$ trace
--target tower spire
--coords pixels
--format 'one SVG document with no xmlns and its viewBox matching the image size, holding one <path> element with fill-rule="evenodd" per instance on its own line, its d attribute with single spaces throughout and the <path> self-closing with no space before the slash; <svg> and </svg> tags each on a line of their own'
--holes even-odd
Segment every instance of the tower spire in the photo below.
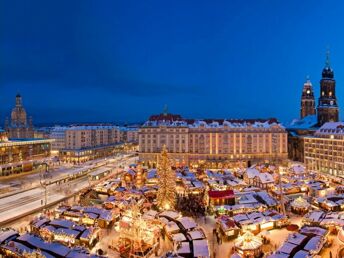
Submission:
<svg viewBox="0 0 344 258">
<path fill-rule="evenodd" d="M 326 67 L 330 67 L 330 51 L 328 47 L 326 53 L 326 58 L 325 65 Z"/>
<path fill-rule="evenodd" d="M 18 107 L 22 106 L 22 99 L 20 94 L 18 93 L 17 92 L 16 99 L 16 106 Z"/>
<path fill-rule="evenodd" d="M 166 103 L 164 106 L 163 113 L 165 116 L 168 114 L 168 107 Z"/>
</svg>

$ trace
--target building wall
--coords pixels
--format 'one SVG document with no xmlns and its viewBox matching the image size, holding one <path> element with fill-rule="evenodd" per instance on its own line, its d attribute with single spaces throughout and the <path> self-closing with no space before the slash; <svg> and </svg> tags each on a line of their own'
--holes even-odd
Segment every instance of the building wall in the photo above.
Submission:
<svg viewBox="0 0 344 258">
<path fill-rule="evenodd" d="M 53 150 L 60 150 L 65 149 L 74 150 L 90 148 L 114 144 L 120 142 L 120 132 L 117 126 L 73 126 L 71 127 L 57 127 L 52 130 L 50 134 L 50 138 L 55 140 L 52 146 Z"/>
<path fill-rule="evenodd" d="M 139 131 L 139 156 L 141 161 L 148 162 L 156 162 L 157 155 L 161 150 L 163 145 L 166 145 L 169 153 L 177 162 L 190 165 L 205 161 L 212 161 L 216 162 L 229 161 L 246 160 L 283 159 L 287 158 L 287 133 L 282 127 L 276 125 L 269 128 L 239 128 L 241 129 L 227 127 L 211 128 L 204 126 L 192 128 L 185 126 L 165 126 L 147 127 L 143 126 Z"/>
<path fill-rule="evenodd" d="M 311 170 L 333 175 L 336 176 L 344 176 L 344 139 L 319 138 L 305 137 L 305 163 L 308 169 Z"/>
<path fill-rule="evenodd" d="M 48 138 L 56 140 L 52 143 L 52 150 L 55 151 L 57 151 L 66 148 L 65 139 L 65 134 L 66 128 L 60 127 L 54 127 L 56 128 L 52 129 Z"/>
<path fill-rule="evenodd" d="M 126 142 L 133 143 L 138 143 L 139 139 L 139 135 L 138 131 L 139 133 L 138 129 L 134 129 L 136 130 L 127 130 L 126 135 L 127 133 Z"/>
<path fill-rule="evenodd" d="M 321 128 L 317 130 L 313 137 L 304 137 L 305 147 L 305 162 L 308 169 L 335 176 L 339 176 L 344 177 L 344 122 L 330 122 L 324 124 Z"/>
</svg>

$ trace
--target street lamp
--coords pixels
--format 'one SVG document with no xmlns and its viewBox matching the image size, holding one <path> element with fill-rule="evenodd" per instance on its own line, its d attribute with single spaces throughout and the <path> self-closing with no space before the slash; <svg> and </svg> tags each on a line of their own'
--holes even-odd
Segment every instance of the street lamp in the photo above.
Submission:
<svg viewBox="0 0 344 258">
<path fill-rule="evenodd" d="M 280 199 L 280 203 L 283 214 L 286 215 L 285 205 L 284 202 L 284 198 L 282 186 L 282 182 L 281 167 L 277 166 L 276 168 L 277 168 L 279 179 L 279 183 Z"/>
<path fill-rule="evenodd" d="M 47 170 L 47 164 L 44 165 L 46 165 L 46 169 L 41 171 L 40 172 L 40 183 L 43 188 L 44 188 L 45 194 L 45 201 L 44 205 L 46 208 L 47 204 L 47 186 L 46 175 L 48 171 Z"/>
</svg>

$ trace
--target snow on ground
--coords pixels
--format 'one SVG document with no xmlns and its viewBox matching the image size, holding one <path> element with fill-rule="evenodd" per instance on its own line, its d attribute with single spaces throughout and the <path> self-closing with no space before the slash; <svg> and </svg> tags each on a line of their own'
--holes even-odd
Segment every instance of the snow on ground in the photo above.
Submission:
<svg viewBox="0 0 344 258">
<path fill-rule="evenodd" d="M 38 187 L 33 189 L 2 198 L 0 198 L 0 223 L 5 221 L 14 217 L 20 216 L 38 208 L 42 207 L 42 199 L 44 204 L 45 197 L 45 193 L 43 187 Z M 54 184 L 48 186 L 47 191 L 47 204 L 53 203 L 57 201 L 61 201 L 65 198 L 79 191 L 84 188 L 86 188 L 89 184 L 87 177 L 83 177 L 58 185 Z M 126 159 L 118 158 L 113 161 L 115 162 L 118 161 L 116 165 L 130 164 L 134 162 L 136 158 L 130 158 Z M 62 169 L 61 171 L 69 172 L 69 170 Z"/>
</svg>

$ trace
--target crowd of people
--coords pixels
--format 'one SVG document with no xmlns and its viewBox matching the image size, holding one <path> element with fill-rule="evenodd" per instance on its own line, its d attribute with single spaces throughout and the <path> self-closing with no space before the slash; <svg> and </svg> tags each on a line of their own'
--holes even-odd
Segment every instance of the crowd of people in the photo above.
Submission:
<svg viewBox="0 0 344 258">
<path fill-rule="evenodd" d="M 204 195 L 194 195 L 190 194 L 186 196 L 181 196 L 177 198 L 177 210 L 181 211 L 184 215 L 195 217 L 202 217 L 206 215 L 206 210 L 204 205 L 203 196 Z"/>
</svg>

